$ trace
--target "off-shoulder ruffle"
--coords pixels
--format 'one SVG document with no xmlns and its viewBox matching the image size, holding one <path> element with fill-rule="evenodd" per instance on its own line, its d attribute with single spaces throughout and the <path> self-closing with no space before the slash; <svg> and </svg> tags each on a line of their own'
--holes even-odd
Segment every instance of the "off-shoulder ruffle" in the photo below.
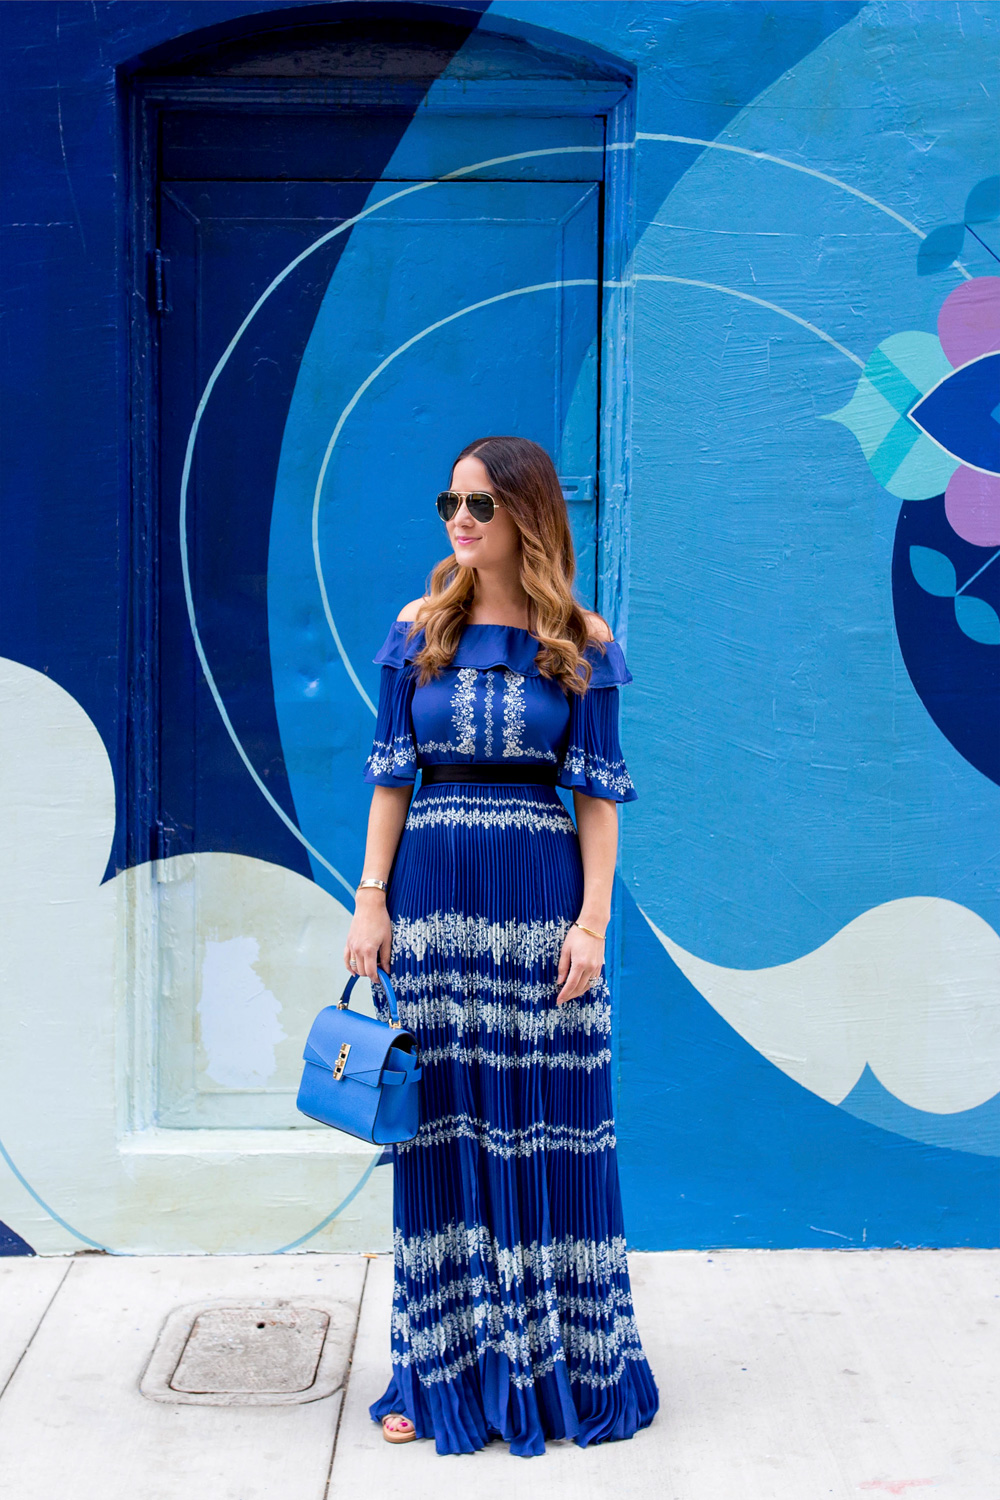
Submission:
<svg viewBox="0 0 1000 1500">
<path fill-rule="evenodd" d="M 469 667 L 484 670 L 495 667 L 506 667 L 524 677 L 541 676 L 535 661 L 538 645 L 536 638 L 521 627 L 470 624 L 465 627 L 451 665 L 455 669 Z M 587 646 L 586 655 L 592 666 L 591 687 L 621 686 L 633 680 L 618 641 L 606 642 L 604 652 L 596 645 Z M 424 631 L 418 631 L 411 641 L 407 642 L 408 622 L 393 621 L 383 646 L 373 659 L 376 664 L 401 668 L 414 659 L 424 644 Z"/>
</svg>

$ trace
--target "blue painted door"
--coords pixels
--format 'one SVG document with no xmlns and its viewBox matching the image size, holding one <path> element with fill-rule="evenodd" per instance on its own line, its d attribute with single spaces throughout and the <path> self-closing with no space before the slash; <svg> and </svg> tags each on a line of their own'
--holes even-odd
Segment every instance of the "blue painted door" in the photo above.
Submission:
<svg viewBox="0 0 1000 1500">
<path fill-rule="evenodd" d="M 600 156 L 551 152 L 500 178 L 495 166 L 454 182 L 401 175 L 445 147 L 502 157 L 504 140 L 460 142 L 454 118 L 410 127 L 400 175 L 375 181 L 173 180 L 161 187 L 160 240 L 152 290 L 160 297 L 160 571 L 158 597 L 158 853 L 222 849 L 279 862 L 313 878 L 344 903 L 360 868 L 367 805 L 360 770 L 373 730 L 378 674 L 371 660 L 400 604 L 423 591 L 426 574 L 448 547 L 432 498 L 448 481 L 452 456 L 472 438 L 494 432 L 518 432 L 546 446 L 566 480 L 580 565 L 578 595 L 589 606 L 595 599 L 599 312 Z M 296 1125 L 292 1094 L 298 1065 L 297 1023 L 287 1024 L 272 1076 L 258 1085 L 226 1088 L 206 1076 L 199 1041 L 198 897 L 194 891 L 164 930 L 159 1035 L 159 1119 L 173 1125 Z M 569 121 L 564 138 L 579 138 L 581 121 Z M 183 880 L 182 862 L 160 867 Z M 545 141 L 560 138 L 550 119 Z"/>
</svg>

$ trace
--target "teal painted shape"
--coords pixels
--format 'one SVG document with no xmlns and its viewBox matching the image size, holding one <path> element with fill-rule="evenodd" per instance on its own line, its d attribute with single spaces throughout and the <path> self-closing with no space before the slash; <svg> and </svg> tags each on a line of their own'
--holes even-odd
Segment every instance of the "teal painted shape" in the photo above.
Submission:
<svg viewBox="0 0 1000 1500">
<path fill-rule="evenodd" d="M 920 434 L 908 420 L 902 419 L 895 423 L 874 453 L 868 459 L 869 466 L 876 480 L 885 488 L 889 488 L 896 473 L 915 445 L 920 439 Z"/>
<path fill-rule="evenodd" d="M 847 427 L 854 434 L 877 482 L 897 499 L 927 499 L 942 492 L 959 463 L 923 434 L 906 415 L 928 391 L 952 372 L 937 336 L 910 330 L 885 339 L 870 356 L 850 402 L 828 418 Z"/>
<path fill-rule="evenodd" d="M 962 250 L 965 237 L 965 227 L 963 223 L 942 225 L 930 232 L 920 245 L 917 256 L 917 265 L 918 275 L 925 276 L 940 272 L 952 266 Z"/>
<path fill-rule="evenodd" d="M 898 366 L 891 361 L 881 345 L 872 355 L 865 366 L 865 375 L 878 392 L 891 404 L 900 415 L 905 415 L 925 392 L 909 379 Z"/>
<path fill-rule="evenodd" d="M 839 423 L 849 429 L 856 438 L 866 459 L 870 462 L 899 420 L 898 410 L 875 386 L 866 376 L 862 375 L 850 400 L 845 407 L 836 412 L 826 415 L 824 419 Z"/>
<path fill-rule="evenodd" d="M 920 437 L 918 430 L 904 418 L 906 414 L 923 393 L 886 355 L 882 348 L 877 348 L 865 367 L 865 375 L 873 387 L 894 409 L 902 420 L 897 420 L 872 454 L 866 454 L 873 475 L 884 488 L 891 484 L 894 475 Z"/>
<path fill-rule="evenodd" d="M 988 645 L 1000 645 L 1000 618 L 990 604 L 981 598 L 969 595 L 959 595 L 954 602 L 956 620 L 960 628 L 967 637 L 981 644 Z"/>
<path fill-rule="evenodd" d="M 955 568 L 949 558 L 939 551 L 927 547 L 914 545 L 910 549 L 910 565 L 914 578 L 924 591 L 938 597 L 954 597 L 957 587 L 957 578 Z"/>
<path fill-rule="evenodd" d="M 903 460 L 886 489 L 894 498 L 915 500 L 931 498 L 944 492 L 952 475 L 959 466 L 951 456 L 940 449 L 929 439 L 921 435 L 907 456 Z"/>
<path fill-rule="evenodd" d="M 913 401 L 924 394 L 951 372 L 952 368 L 936 335 L 910 330 L 892 335 L 880 343 L 875 353 L 883 355 L 910 384 L 914 391 Z"/>
<path fill-rule="evenodd" d="M 985 179 L 976 184 L 967 196 L 964 213 L 965 225 L 977 229 L 1000 218 L 1000 176 L 995 175 Z"/>
</svg>

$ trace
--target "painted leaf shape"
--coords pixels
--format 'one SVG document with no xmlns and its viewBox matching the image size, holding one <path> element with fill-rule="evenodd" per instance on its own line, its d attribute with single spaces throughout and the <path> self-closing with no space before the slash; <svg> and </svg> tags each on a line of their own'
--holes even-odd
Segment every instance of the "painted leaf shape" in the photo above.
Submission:
<svg viewBox="0 0 1000 1500">
<path fill-rule="evenodd" d="M 965 234 L 965 224 L 961 223 L 943 225 L 928 234 L 921 244 L 917 258 L 918 275 L 928 275 L 944 269 L 952 264 L 962 250 Z"/>
<path fill-rule="evenodd" d="M 1000 645 L 1000 617 L 990 604 L 978 597 L 967 595 L 958 595 L 954 601 L 956 620 L 960 628 L 966 636 L 975 641 L 987 645 Z"/>
<path fill-rule="evenodd" d="M 840 423 L 853 433 L 877 482 L 898 499 L 924 500 L 942 492 L 960 462 L 920 432 L 906 416 L 915 404 L 953 371 L 938 338 L 930 334 L 911 330 L 885 338 L 869 357 L 851 400 L 840 410 L 830 414 L 824 419 Z"/>
<path fill-rule="evenodd" d="M 909 554 L 911 570 L 916 581 L 924 591 L 939 597 L 954 597 L 956 593 L 957 581 L 954 565 L 946 555 L 934 549 L 916 545 L 911 545 Z"/>
<path fill-rule="evenodd" d="M 993 176 L 980 181 L 970 192 L 965 204 L 964 217 L 966 224 L 976 224 L 990 222 L 1000 217 L 1000 176 Z"/>
</svg>

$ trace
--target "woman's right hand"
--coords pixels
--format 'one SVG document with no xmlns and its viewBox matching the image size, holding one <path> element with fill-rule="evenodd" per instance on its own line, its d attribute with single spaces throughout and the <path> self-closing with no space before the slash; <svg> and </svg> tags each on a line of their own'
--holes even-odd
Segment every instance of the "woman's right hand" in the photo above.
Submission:
<svg viewBox="0 0 1000 1500">
<path fill-rule="evenodd" d="M 352 972 L 376 982 L 378 966 L 386 973 L 390 972 L 391 943 L 392 931 L 384 893 L 376 889 L 365 889 L 357 892 L 355 911 L 349 931 L 344 954 L 345 965 Z"/>
</svg>

